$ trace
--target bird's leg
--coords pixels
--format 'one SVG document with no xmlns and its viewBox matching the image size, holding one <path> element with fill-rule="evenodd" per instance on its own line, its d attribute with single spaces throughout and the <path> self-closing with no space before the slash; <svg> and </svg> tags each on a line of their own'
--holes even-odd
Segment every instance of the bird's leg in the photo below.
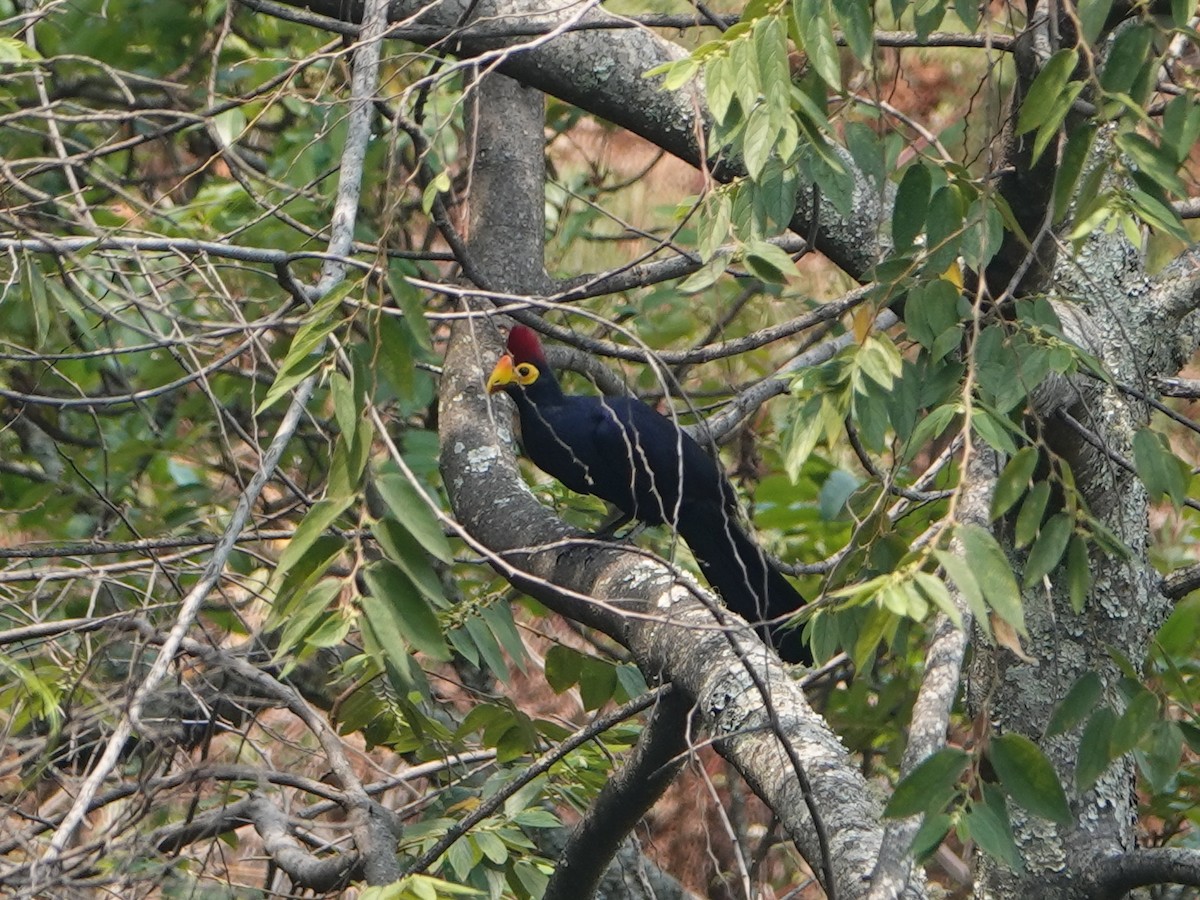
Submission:
<svg viewBox="0 0 1200 900">
<path fill-rule="evenodd" d="M 632 516 L 616 509 L 605 522 L 592 535 L 597 539 L 623 541 L 630 539 L 644 526 L 639 521 L 627 532 L 623 535 L 618 535 L 619 531 L 633 520 Z"/>
</svg>

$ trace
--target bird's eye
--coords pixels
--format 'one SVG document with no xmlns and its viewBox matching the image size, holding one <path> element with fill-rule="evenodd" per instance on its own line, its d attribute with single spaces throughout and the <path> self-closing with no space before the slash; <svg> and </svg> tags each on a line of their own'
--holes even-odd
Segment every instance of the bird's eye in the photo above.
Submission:
<svg viewBox="0 0 1200 900">
<path fill-rule="evenodd" d="M 524 384 L 536 375 L 536 369 L 531 365 L 527 363 L 523 363 L 517 366 L 516 371 L 519 378 Z"/>
</svg>

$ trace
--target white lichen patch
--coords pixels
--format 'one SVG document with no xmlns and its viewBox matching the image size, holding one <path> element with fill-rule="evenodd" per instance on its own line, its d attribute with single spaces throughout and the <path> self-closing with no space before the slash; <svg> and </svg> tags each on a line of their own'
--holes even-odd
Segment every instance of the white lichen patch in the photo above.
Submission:
<svg viewBox="0 0 1200 900">
<path fill-rule="evenodd" d="M 489 468 L 492 463 L 499 459 L 500 454 L 499 449 L 493 446 L 484 446 L 472 449 L 467 456 L 468 464 L 471 468 L 479 470 Z"/>
<path fill-rule="evenodd" d="M 675 584 L 664 594 L 660 595 L 657 605 L 660 609 L 665 609 L 676 603 L 687 600 L 691 596 L 691 592 L 683 585 L 679 584 Z"/>
</svg>

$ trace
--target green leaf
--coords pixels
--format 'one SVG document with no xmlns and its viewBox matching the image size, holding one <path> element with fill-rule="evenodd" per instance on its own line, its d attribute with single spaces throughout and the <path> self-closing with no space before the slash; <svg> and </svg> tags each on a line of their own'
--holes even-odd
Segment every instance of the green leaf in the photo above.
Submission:
<svg viewBox="0 0 1200 900">
<path fill-rule="evenodd" d="M 1055 224 L 1061 223 L 1067 213 L 1096 135 L 1096 126 L 1089 123 L 1071 129 L 1068 135 L 1061 162 L 1056 172 L 1053 193 L 1053 220 Z"/>
<path fill-rule="evenodd" d="M 397 681 L 407 689 L 414 684 L 414 661 L 408 653 L 408 644 L 399 625 L 398 618 L 388 601 L 371 594 L 365 594 L 360 597 L 360 604 L 363 614 L 363 630 L 368 649 L 375 647 L 382 653 L 393 681 Z"/>
<path fill-rule="evenodd" d="M 483 607 L 481 614 L 483 619 L 503 649 L 523 673 L 526 669 L 527 653 L 525 645 L 513 619 L 511 605 L 502 602 L 489 604 Z"/>
<path fill-rule="evenodd" d="M 923 596 L 952 621 L 955 627 L 962 628 L 962 614 L 958 607 L 954 605 L 944 581 L 927 572 L 919 571 L 914 574 L 914 579 L 918 588 Z"/>
<path fill-rule="evenodd" d="M 1115 724 L 1110 740 L 1110 752 L 1114 759 L 1132 750 L 1150 730 L 1159 717 L 1159 705 L 1157 697 L 1149 689 L 1139 686 Z"/>
<path fill-rule="evenodd" d="M 1133 131 L 1121 131 L 1115 138 L 1116 145 L 1135 162 L 1139 170 L 1147 175 L 1161 189 L 1181 195 L 1187 195 L 1187 188 L 1178 173 L 1176 162 L 1168 153 L 1145 137 Z"/>
<path fill-rule="evenodd" d="M 1069 825 L 1073 819 L 1065 794 L 1051 763 L 1039 748 L 1028 738 L 1023 735 L 1013 733 L 994 737 L 989 746 L 989 758 L 1006 791 L 1017 802 L 1032 813 L 1062 825 Z"/>
<path fill-rule="evenodd" d="M 344 281 L 331 290 L 318 302 L 307 311 L 277 372 L 274 382 L 254 414 L 259 415 L 292 389 L 323 364 L 323 360 L 317 352 L 323 345 L 325 338 L 346 320 L 336 314 L 341 303 L 357 286 L 355 282 Z"/>
<path fill-rule="evenodd" d="M 751 241 L 746 245 L 745 262 L 748 268 L 760 279 L 769 283 L 784 283 L 788 277 L 799 277 L 799 270 L 789 254 L 778 246 L 765 241 Z"/>
<path fill-rule="evenodd" d="M 1147 428 L 1142 428 L 1134 437 L 1133 445 L 1135 469 L 1153 500 L 1159 500 L 1167 495 L 1178 509 L 1186 498 L 1191 477 L 1190 468 L 1171 451 L 1165 437 Z"/>
<path fill-rule="evenodd" d="M 971 422 L 974 429 L 987 444 L 1000 452 L 1007 454 L 1014 454 L 1018 451 L 1014 437 L 1005 421 L 981 406 L 975 409 Z"/>
<path fill-rule="evenodd" d="M 944 812 L 925 816 L 918 830 L 913 839 L 910 850 L 917 862 L 924 862 L 934 853 L 944 840 L 953 823 L 952 817 Z"/>
<path fill-rule="evenodd" d="M 1172 721 L 1158 721 L 1151 727 L 1148 740 L 1142 741 L 1142 748 L 1134 752 L 1139 768 L 1154 791 L 1161 792 L 1167 791 L 1173 780 L 1180 774 L 1183 745 L 1183 732 L 1179 723 Z"/>
<path fill-rule="evenodd" d="M 1027 491 L 1039 457 L 1037 449 L 1032 446 L 1026 446 L 1012 456 L 997 479 L 993 494 L 991 508 L 991 517 L 993 521 L 1008 512 Z"/>
<path fill-rule="evenodd" d="M 353 496 L 347 496 L 327 498 L 319 501 L 310 508 L 281 555 L 272 578 L 273 583 L 277 585 L 281 582 L 291 568 L 298 563 L 315 543 L 353 501 Z"/>
<path fill-rule="evenodd" d="M 1067 572 L 1070 600 L 1072 608 L 1076 613 L 1082 613 L 1091 587 L 1091 565 L 1086 542 L 1082 536 L 1075 534 L 1071 538 L 1067 554 Z"/>
<path fill-rule="evenodd" d="M 918 162 L 910 166 L 901 180 L 897 192 L 893 208 L 892 227 L 892 238 L 896 251 L 902 251 L 912 247 L 915 239 L 924 229 L 930 203 L 932 180 L 930 172 L 922 163 Z"/>
<path fill-rule="evenodd" d="M 859 62 L 867 66 L 873 56 L 874 40 L 873 5 L 859 0 L 833 0 L 833 8 L 836 14 L 848 47 Z"/>
<path fill-rule="evenodd" d="M 1020 872 L 1024 866 L 1014 839 L 1011 826 L 1005 810 L 1003 797 L 993 792 L 984 803 L 975 802 L 963 818 L 967 833 L 989 856 L 999 861 L 1015 872 Z"/>
<path fill-rule="evenodd" d="M 709 111 L 716 123 L 724 123 L 731 108 L 734 95 L 733 83 L 736 78 L 731 58 L 726 54 L 720 54 L 712 57 L 707 64 L 705 72 L 705 90 Z"/>
<path fill-rule="evenodd" d="M 902 461 L 907 463 L 930 441 L 939 437 L 962 410 L 957 402 L 942 404 L 934 409 L 917 424 L 907 445 Z"/>
<path fill-rule="evenodd" d="M 425 551 L 400 523 L 389 517 L 373 523 L 371 530 L 374 537 L 378 540 L 386 558 L 399 567 L 427 600 L 436 606 L 446 606 L 445 590 Z"/>
<path fill-rule="evenodd" d="M 1067 732 L 1089 717 L 1101 698 L 1103 690 L 1103 683 L 1097 674 L 1089 671 L 1085 673 L 1078 679 L 1055 709 L 1046 728 L 1046 737 L 1052 737 Z"/>
<path fill-rule="evenodd" d="M 886 818 L 903 818 L 921 813 L 931 814 L 940 811 L 941 807 L 931 808 L 930 804 L 933 799 L 940 800 L 947 790 L 954 789 L 970 761 L 970 756 L 956 748 L 945 748 L 934 753 L 923 761 L 899 783 L 888 802 L 883 814 Z"/>
<path fill-rule="evenodd" d="M 1112 93 L 1129 93 L 1142 67 L 1145 63 L 1152 39 L 1153 31 L 1151 27 L 1138 23 L 1120 32 L 1115 39 L 1107 58 L 1101 78 L 1101 87 L 1106 91 Z"/>
<path fill-rule="evenodd" d="M 841 91 L 841 69 L 839 56 L 832 28 L 828 0 L 793 0 L 793 10 L 804 50 L 817 74 L 835 91 Z"/>
<path fill-rule="evenodd" d="M 544 660 L 544 672 L 548 684 L 554 692 L 560 694 L 574 687 L 579 682 L 584 656 L 577 651 L 564 645 L 555 644 L 546 652 Z"/>
<path fill-rule="evenodd" d="M 990 637 L 990 625 L 982 591 L 972 569 L 963 559 L 946 551 L 936 550 L 935 556 L 959 591 L 978 625 L 983 628 L 986 634 Z"/>
<path fill-rule="evenodd" d="M 1027 589 L 1037 583 L 1057 566 L 1067 548 L 1073 529 L 1073 519 L 1069 514 L 1062 512 L 1052 517 L 1042 528 L 1028 555 L 1024 571 L 1024 584 Z"/>
<path fill-rule="evenodd" d="M 1068 84 L 1063 92 L 1054 99 L 1045 120 L 1039 128 L 1035 139 L 1031 157 L 1031 162 L 1036 163 L 1044 151 L 1059 134 L 1060 128 L 1075 101 L 1086 86 L 1084 82 L 1076 81 Z"/>
<path fill-rule="evenodd" d="M 1022 102 L 1015 132 L 1021 134 L 1034 130 L 1045 122 L 1057 98 L 1062 94 L 1067 83 L 1078 62 L 1078 55 L 1075 49 L 1070 48 L 1057 51 L 1046 63 L 1036 77 Z"/>
<path fill-rule="evenodd" d="M 291 611 L 283 621 L 284 627 L 279 636 L 273 659 L 277 661 L 285 659 L 292 655 L 296 647 L 304 642 L 321 617 L 329 612 L 333 601 L 343 588 L 343 582 L 339 579 L 329 578 L 321 581 L 296 603 L 291 605 Z"/>
<path fill-rule="evenodd" d="M 1111 736 L 1116 722 L 1116 715 L 1108 706 L 1102 706 L 1092 715 L 1081 736 L 1076 763 L 1075 777 L 1076 789 L 1083 794 L 1092 787 L 1114 759 L 1110 751 Z"/>
<path fill-rule="evenodd" d="M 431 555 L 444 562 L 452 562 L 453 556 L 449 543 L 436 516 L 414 485 L 405 476 L 398 474 L 384 474 L 375 479 L 375 487 L 393 515 Z"/>
<path fill-rule="evenodd" d="M 904 315 L 910 336 L 927 348 L 932 348 L 938 337 L 961 322 L 961 318 L 957 309 L 961 294 L 956 285 L 946 279 L 936 278 L 920 283 L 909 293 L 904 306 Z"/>
<path fill-rule="evenodd" d="M 971 524 L 962 524 L 957 527 L 955 532 L 963 546 L 966 561 L 974 573 L 988 603 L 998 616 L 1022 636 L 1026 634 L 1020 595 L 1016 579 L 1006 557 L 992 534 L 979 526 Z"/>
<path fill-rule="evenodd" d="M 449 173 L 443 170 L 428 181 L 422 193 L 421 207 L 424 214 L 429 215 L 439 195 L 450 190 L 452 183 Z"/>
<path fill-rule="evenodd" d="M 598 709 L 612 699 L 617 683 L 615 667 L 608 661 L 586 656 L 581 661 L 579 686 L 581 699 L 585 709 L 590 711 Z"/>
<path fill-rule="evenodd" d="M 447 661 L 450 657 L 439 620 L 418 589 L 403 571 L 389 561 L 380 561 L 369 566 L 363 573 L 371 594 L 363 596 L 363 608 L 377 635 L 382 637 L 385 630 L 389 635 L 398 633 L 415 649 L 438 661 Z"/>
<path fill-rule="evenodd" d="M 470 615 L 465 619 L 464 626 L 479 651 L 485 668 L 502 681 L 507 681 L 509 676 L 508 666 L 505 662 L 501 649 L 491 630 L 479 615 Z"/>
<path fill-rule="evenodd" d="M 1114 0 L 1079 0 L 1078 9 L 1081 25 L 1081 36 L 1087 44 L 1094 45 L 1100 34 L 1109 15 Z"/>
<path fill-rule="evenodd" d="M 955 10 L 959 18 L 972 34 L 978 29 L 980 22 L 980 10 L 978 0 L 955 0 Z"/>
<path fill-rule="evenodd" d="M 960 192 L 954 187 L 949 185 L 935 190 L 930 201 L 927 217 L 926 230 L 927 239 L 924 272 L 938 277 L 953 263 L 958 255 L 963 228 L 963 211 Z"/>
<path fill-rule="evenodd" d="M 1030 544 L 1037 535 L 1044 517 L 1051 491 L 1051 485 L 1049 481 L 1039 481 L 1030 489 L 1018 515 L 1015 527 L 1015 543 L 1018 548 L 1022 548 Z"/>
<path fill-rule="evenodd" d="M 762 101 L 756 104 L 748 116 L 743 139 L 743 159 L 750 178 L 756 180 L 760 177 L 774 148 L 779 128 L 772 111 L 773 105 Z"/>
</svg>

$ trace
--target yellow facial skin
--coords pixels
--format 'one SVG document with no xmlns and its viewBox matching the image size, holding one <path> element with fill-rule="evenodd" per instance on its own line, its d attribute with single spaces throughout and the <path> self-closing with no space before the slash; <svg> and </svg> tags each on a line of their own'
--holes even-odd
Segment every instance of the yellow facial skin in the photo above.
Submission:
<svg viewBox="0 0 1200 900">
<path fill-rule="evenodd" d="M 535 382 L 539 376 L 538 368 L 530 363 L 524 363 L 516 364 L 511 354 L 504 354 L 499 360 L 493 370 L 487 382 L 487 393 L 494 393 L 510 384 L 516 384 L 527 386 Z"/>
</svg>

